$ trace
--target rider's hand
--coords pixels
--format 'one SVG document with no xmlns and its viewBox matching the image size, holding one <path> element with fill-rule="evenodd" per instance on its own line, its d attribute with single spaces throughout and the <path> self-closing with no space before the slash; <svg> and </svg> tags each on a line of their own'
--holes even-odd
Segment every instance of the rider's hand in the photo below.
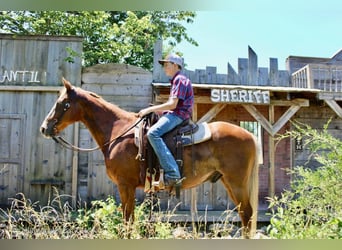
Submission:
<svg viewBox="0 0 342 250">
<path fill-rule="evenodd" d="M 141 118 L 146 115 L 152 112 L 150 110 L 149 108 L 145 108 L 145 109 L 140 110 L 137 115 L 137 116 Z"/>
</svg>

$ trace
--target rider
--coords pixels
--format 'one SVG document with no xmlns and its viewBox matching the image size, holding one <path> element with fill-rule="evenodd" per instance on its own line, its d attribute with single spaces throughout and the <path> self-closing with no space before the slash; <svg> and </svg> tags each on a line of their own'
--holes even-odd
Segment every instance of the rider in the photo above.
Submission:
<svg viewBox="0 0 342 250">
<path fill-rule="evenodd" d="M 148 139 L 154 150 L 165 173 L 165 185 L 167 186 L 180 185 L 182 180 L 180 174 L 177 164 L 169 149 L 162 138 L 163 135 L 170 131 L 185 120 L 191 118 L 194 100 L 193 90 L 191 82 L 188 78 L 181 73 L 183 66 L 183 59 L 179 56 L 175 54 L 170 54 L 163 60 L 158 61 L 162 65 L 166 75 L 171 78 L 170 82 L 171 84 L 170 93 L 168 101 L 159 105 L 151 106 L 141 110 L 138 114 L 139 118 L 153 112 L 163 111 L 163 115 L 160 118 L 149 130 L 147 134 Z"/>
</svg>

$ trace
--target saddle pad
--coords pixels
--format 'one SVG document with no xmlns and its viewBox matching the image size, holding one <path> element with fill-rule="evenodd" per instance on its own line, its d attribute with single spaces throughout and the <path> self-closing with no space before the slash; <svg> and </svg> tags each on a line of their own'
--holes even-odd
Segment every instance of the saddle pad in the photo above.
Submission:
<svg viewBox="0 0 342 250">
<path fill-rule="evenodd" d="M 182 135 L 182 140 L 183 146 L 187 146 L 189 145 L 196 144 L 209 140 L 211 137 L 211 132 L 207 123 L 208 122 L 198 123 L 198 129 L 194 134 L 190 134 Z M 135 131 L 135 139 L 134 141 L 136 146 L 139 148 L 139 146 L 142 142 L 142 138 L 141 135 L 143 127 L 143 123 L 139 123 L 135 128 L 134 133 Z"/>
<path fill-rule="evenodd" d="M 193 134 L 182 135 L 182 142 L 184 146 L 193 145 L 191 144 L 196 144 L 209 140 L 211 137 L 211 132 L 207 123 L 208 122 L 198 123 L 198 130 Z"/>
</svg>

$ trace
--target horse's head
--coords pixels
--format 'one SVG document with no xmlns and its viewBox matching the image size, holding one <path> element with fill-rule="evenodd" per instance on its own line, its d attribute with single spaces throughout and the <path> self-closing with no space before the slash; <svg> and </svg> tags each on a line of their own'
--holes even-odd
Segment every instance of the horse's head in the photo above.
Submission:
<svg viewBox="0 0 342 250">
<path fill-rule="evenodd" d="M 47 137 L 53 137 L 57 135 L 61 131 L 69 125 L 73 123 L 79 119 L 79 113 L 77 109 L 77 103 L 75 99 L 77 95 L 74 88 L 71 83 L 63 78 L 62 80 L 64 87 L 59 96 L 56 102 L 48 114 L 45 118 L 40 128 L 42 134 Z"/>
</svg>

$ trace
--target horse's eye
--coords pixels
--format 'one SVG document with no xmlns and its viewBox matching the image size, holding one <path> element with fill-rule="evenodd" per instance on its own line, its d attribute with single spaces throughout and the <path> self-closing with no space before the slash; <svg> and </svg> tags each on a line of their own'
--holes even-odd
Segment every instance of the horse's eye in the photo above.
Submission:
<svg viewBox="0 0 342 250">
<path fill-rule="evenodd" d="M 65 111 L 70 108 L 70 103 L 68 102 L 66 103 L 65 103 L 64 107 L 64 111 Z"/>
</svg>

